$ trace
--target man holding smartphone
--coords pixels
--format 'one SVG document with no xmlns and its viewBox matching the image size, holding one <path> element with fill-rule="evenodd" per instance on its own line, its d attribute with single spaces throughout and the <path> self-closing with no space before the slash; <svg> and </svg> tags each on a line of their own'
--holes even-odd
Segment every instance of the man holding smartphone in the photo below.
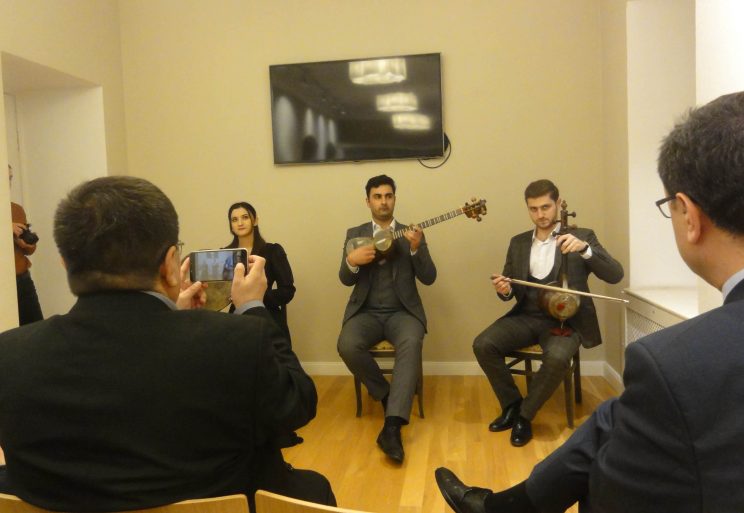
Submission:
<svg viewBox="0 0 744 513">
<path fill-rule="evenodd" d="M 177 214 L 170 200 L 153 184 L 135 177 L 109 176 L 86 182 L 74 189 L 58 206 L 54 223 L 54 237 L 66 268 L 70 289 L 79 298 L 69 313 L 0 334 L 0 441 L 8 466 L 0 468 L 0 492 L 12 493 L 39 507 L 62 511 L 117 511 L 148 508 L 187 499 L 244 493 L 252 504 L 254 491 L 260 488 L 302 499 L 336 505 L 328 480 L 318 473 L 293 469 L 282 460 L 282 440 L 315 417 L 317 397 L 313 382 L 303 370 L 283 333 L 277 328 L 261 303 L 266 287 L 263 258 L 250 256 L 250 273 L 241 262 L 236 267 L 231 292 L 238 316 L 198 309 L 205 303 L 204 285 L 188 280 L 189 258 L 181 264 Z"/>
</svg>

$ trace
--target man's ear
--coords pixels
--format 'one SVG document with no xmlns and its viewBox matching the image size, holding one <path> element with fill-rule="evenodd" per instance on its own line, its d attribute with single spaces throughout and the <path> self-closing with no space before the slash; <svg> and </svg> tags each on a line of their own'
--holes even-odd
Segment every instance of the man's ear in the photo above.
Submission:
<svg viewBox="0 0 744 513">
<path fill-rule="evenodd" d="M 695 244 L 699 242 L 703 234 L 703 216 L 705 215 L 700 208 L 690 197 L 681 192 L 676 194 L 676 199 L 678 202 L 678 207 L 685 223 L 685 233 L 688 243 Z"/>
<path fill-rule="evenodd" d="M 175 245 L 170 247 L 161 263 L 159 271 L 162 282 L 169 287 L 180 287 L 180 264 L 177 253 L 179 251 Z"/>
</svg>

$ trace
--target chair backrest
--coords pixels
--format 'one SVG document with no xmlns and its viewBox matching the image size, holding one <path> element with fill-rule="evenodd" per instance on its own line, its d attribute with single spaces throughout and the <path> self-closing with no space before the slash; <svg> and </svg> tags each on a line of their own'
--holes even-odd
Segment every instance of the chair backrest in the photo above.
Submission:
<svg viewBox="0 0 744 513">
<path fill-rule="evenodd" d="M 357 510 L 353 510 L 328 506 L 306 501 L 296 499 L 273 493 L 262 490 L 258 490 L 255 495 L 256 513 L 319 513 L 323 512 L 334 513 L 364 513 Z"/>
<path fill-rule="evenodd" d="M 188 500 L 168 505 L 147 509 L 133 510 L 126 513 L 248 513 L 247 498 L 243 495 L 231 495 L 220 497 Z M 0 493 L 0 512 L 5 513 L 52 513 L 51 511 L 34 506 L 15 496 Z"/>
</svg>

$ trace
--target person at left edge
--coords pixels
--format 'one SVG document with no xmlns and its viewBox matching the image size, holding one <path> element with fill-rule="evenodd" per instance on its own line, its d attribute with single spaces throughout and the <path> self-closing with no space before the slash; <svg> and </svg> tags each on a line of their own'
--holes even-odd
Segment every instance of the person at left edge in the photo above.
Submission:
<svg viewBox="0 0 744 513">
<path fill-rule="evenodd" d="M 265 242 L 260 232 L 257 213 L 254 207 L 246 202 L 236 202 L 228 208 L 228 217 L 230 229 L 233 239 L 225 248 L 246 248 L 250 254 L 258 255 L 266 259 L 265 269 L 268 287 L 263 300 L 267 310 L 275 321 L 291 341 L 287 318 L 287 304 L 293 299 L 296 290 L 294 283 L 293 274 L 284 248 L 278 243 Z"/>
<path fill-rule="evenodd" d="M 69 287 L 78 300 L 69 312 L 0 334 L 0 442 L 8 465 L 0 468 L 0 492 L 15 494 L 33 505 L 56 511 L 95 512 L 145 509 L 182 500 L 242 493 L 253 503 L 253 494 L 259 488 L 301 499 L 336 505 L 329 482 L 317 472 L 293 469 L 284 462 L 277 439 L 308 423 L 316 415 L 317 395 L 312 379 L 305 373 L 286 339 L 260 302 L 266 290 L 263 257 L 250 256 L 250 272 L 241 264 L 236 265 L 231 294 L 237 308 L 234 315 L 193 308 L 205 304 L 201 282 L 188 282 L 189 258 L 181 262 L 177 215 L 171 201 L 152 183 L 130 176 L 106 176 L 79 185 L 58 205 L 54 221 L 54 238 L 66 268 Z"/>
<path fill-rule="evenodd" d="M 347 243 L 351 238 L 370 237 L 384 228 L 393 230 L 407 227 L 394 219 L 396 185 L 392 178 L 381 175 L 369 179 L 366 185 L 366 203 L 371 212 L 372 220 L 347 230 L 339 273 L 340 281 L 345 285 L 354 287 L 344 313 L 341 333 L 338 340 L 338 351 L 350 371 L 362 381 L 374 399 L 382 402 L 385 413 L 384 425 L 377 439 L 377 444 L 388 457 L 398 463 L 402 463 L 404 456 L 400 427 L 409 423 L 411 407 L 419 375 L 423 340 L 426 329 L 426 317 L 416 284 L 417 279 L 425 285 L 431 285 L 436 279 L 436 271 L 422 230 L 416 226 L 409 227 L 402 236 L 393 242 L 391 251 L 382 258 L 377 260 L 374 246 L 363 245 L 346 254 Z M 397 348 L 391 384 L 385 379 L 377 363 L 368 350 L 385 338 Z"/>
<path fill-rule="evenodd" d="M 28 229 L 28 222 L 23 207 L 17 203 L 11 202 L 12 225 L 18 308 L 19 325 L 23 325 L 43 319 L 43 316 L 36 289 L 30 273 L 31 262 L 28 257 L 36 251 L 37 243 L 29 244 L 24 241 L 22 235 L 24 231 Z M 13 168 L 8 164 L 9 180 L 13 179 Z"/>
</svg>

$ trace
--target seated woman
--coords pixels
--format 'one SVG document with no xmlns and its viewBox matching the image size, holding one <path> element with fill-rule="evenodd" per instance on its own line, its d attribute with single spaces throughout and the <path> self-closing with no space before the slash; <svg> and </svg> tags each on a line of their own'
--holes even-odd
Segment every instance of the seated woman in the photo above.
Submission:
<svg viewBox="0 0 744 513">
<path fill-rule="evenodd" d="M 293 281 L 293 274 L 285 252 L 280 244 L 266 242 L 261 235 L 259 230 L 257 213 L 253 206 L 246 202 L 239 202 L 230 206 L 228 210 L 228 218 L 233 240 L 226 248 L 246 248 L 250 254 L 258 255 L 266 259 L 265 271 L 268 283 L 268 287 L 263 300 L 267 309 L 277 324 L 291 340 L 288 328 L 286 306 L 293 298 L 296 290 Z"/>
</svg>

